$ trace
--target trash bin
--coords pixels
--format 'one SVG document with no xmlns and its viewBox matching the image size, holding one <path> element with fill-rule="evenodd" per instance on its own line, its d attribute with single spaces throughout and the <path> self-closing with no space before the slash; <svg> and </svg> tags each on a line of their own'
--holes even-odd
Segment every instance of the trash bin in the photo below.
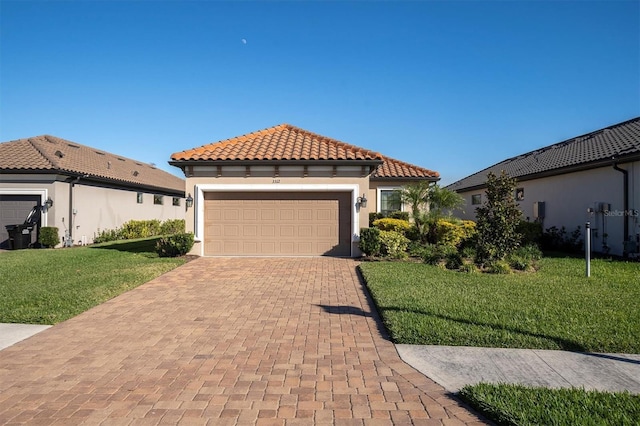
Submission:
<svg viewBox="0 0 640 426">
<path fill-rule="evenodd" d="M 8 233 L 9 237 L 9 241 L 10 249 L 15 250 L 28 248 L 31 242 L 31 232 L 34 228 L 33 225 L 27 224 L 19 224 L 15 225 L 6 225 L 5 227 Z"/>
</svg>

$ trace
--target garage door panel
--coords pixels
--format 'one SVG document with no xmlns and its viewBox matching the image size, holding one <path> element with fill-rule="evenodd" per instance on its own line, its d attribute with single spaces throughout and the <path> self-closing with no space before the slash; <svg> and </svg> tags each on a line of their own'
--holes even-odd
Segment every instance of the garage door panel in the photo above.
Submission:
<svg viewBox="0 0 640 426">
<path fill-rule="evenodd" d="M 262 220 L 265 220 L 272 221 L 276 219 L 276 210 L 271 207 L 265 206 L 264 210 L 260 210 L 260 216 Z"/>
<path fill-rule="evenodd" d="M 6 249 L 10 247 L 8 233 L 6 230 L 6 225 L 14 225 L 23 223 L 34 206 L 40 205 L 40 195 L 18 195 L 0 194 L 0 248 Z M 37 241 L 38 229 L 34 229 L 31 233 L 31 243 Z"/>
<path fill-rule="evenodd" d="M 205 255 L 331 255 L 346 256 L 350 255 L 351 219 L 350 205 L 351 195 L 347 193 L 297 193 L 293 194 L 271 193 L 205 193 Z M 216 222 L 223 231 L 221 236 L 209 222 Z M 218 244 L 209 244 L 210 240 L 217 240 Z M 210 214 L 210 210 L 218 213 Z"/>
</svg>

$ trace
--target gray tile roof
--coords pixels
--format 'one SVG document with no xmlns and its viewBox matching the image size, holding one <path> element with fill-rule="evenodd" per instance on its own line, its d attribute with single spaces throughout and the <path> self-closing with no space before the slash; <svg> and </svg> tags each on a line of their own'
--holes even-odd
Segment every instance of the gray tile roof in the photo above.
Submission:
<svg viewBox="0 0 640 426">
<path fill-rule="evenodd" d="M 49 135 L 43 135 L 35 137 L 0 143 L 0 173 L 50 172 L 73 176 L 82 175 L 117 184 L 138 187 L 155 188 L 173 193 L 185 192 L 185 180 L 145 163 L 110 153 Z"/>
<path fill-rule="evenodd" d="M 631 160 L 640 159 L 640 116 L 630 120 L 561 142 L 514 157 L 510 158 L 449 185 L 448 189 L 458 191 L 478 188 L 484 185 L 489 171 L 499 175 L 503 170 L 513 177 L 523 180 L 587 169 L 613 163 L 614 158 L 622 162 Z"/>
</svg>

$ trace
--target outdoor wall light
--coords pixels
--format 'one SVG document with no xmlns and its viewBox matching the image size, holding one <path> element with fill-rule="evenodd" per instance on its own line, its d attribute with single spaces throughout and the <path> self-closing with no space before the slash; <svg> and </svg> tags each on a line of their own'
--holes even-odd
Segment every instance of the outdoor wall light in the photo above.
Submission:
<svg viewBox="0 0 640 426">
<path fill-rule="evenodd" d="M 186 201 L 186 207 L 189 208 L 193 207 L 194 200 L 190 193 L 189 193 L 185 201 Z"/>
<path fill-rule="evenodd" d="M 50 196 L 49 196 L 45 202 L 42 207 L 42 211 L 46 212 L 47 210 L 53 206 L 53 201 Z"/>
<path fill-rule="evenodd" d="M 368 201 L 365 194 L 363 193 L 362 197 L 358 197 L 357 199 L 357 203 L 361 206 L 359 207 L 366 208 L 367 206 L 367 201 Z"/>
</svg>

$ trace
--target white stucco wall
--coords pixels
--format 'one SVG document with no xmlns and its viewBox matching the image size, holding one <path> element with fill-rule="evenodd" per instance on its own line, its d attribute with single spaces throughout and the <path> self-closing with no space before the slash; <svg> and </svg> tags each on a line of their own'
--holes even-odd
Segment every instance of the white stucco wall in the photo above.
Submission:
<svg viewBox="0 0 640 426">
<path fill-rule="evenodd" d="M 524 200 L 518 202 L 523 213 L 523 219 L 534 220 L 534 202 L 539 201 L 545 202 L 545 217 L 543 221 L 543 229 L 565 226 L 567 232 L 571 232 L 579 225 L 583 231 L 585 221 L 590 221 L 592 229 L 592 248 L 600 253 L 605 242 L 611 249 L 610 254 L 621 255 L 623 251 L 623 230 L 625 216 L 629 221 L 629 234 L 636 238 L 640 231 L 640 217 L 636 216 L 636 211 L 640 211 L 640 162 L 620 164 L 620 167 L 629 171 L 629 212 L 624 213 L 623 196 L 623 173 L 614 170 L 611 166 L 549 177 L 519 182 L 517 188 L 524 188 Z M 475 210 L 478 205 L 472 205 L 472 194 L 482 194 L 482 201 L 485 202 L 484 189 L 459 193 L 465 198 L 467 206 L 464 213 L 456 211 L 456 216 L 465 219 L 475 220 Z M 612 210 L 608 213 L 588 213 L 587 208 L 593 208 L 597 202 L 609 203 Z M 609 236 L 604 238 L 605 232 Z"/>
</svg>

